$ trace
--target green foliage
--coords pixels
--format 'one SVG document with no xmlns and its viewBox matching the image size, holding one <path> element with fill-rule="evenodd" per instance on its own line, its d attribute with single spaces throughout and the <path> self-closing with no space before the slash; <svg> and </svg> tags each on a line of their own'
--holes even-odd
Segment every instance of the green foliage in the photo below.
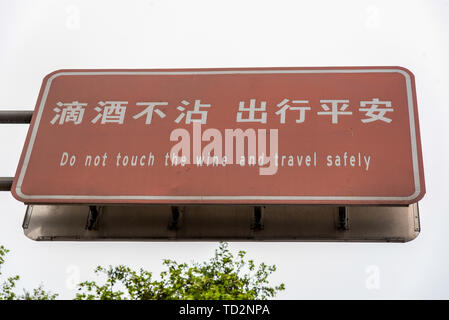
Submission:
<svg viewBox="0 0 449 320">
<path fill-rule="evenodd" d="M 21 278 L 17 275 L 8 278 L 0 284 L 0 300 L 54 300 L 57 296 L 57 294 L 53 294 L 44 290 L 42 285 L 30 292 L 25 289 L 23 295 L 17 295 L 14 291 L 17 282 Z M 1 274 L 1 267 L 5 262 L 5 258 L 4 258 L 9 251 L 4 247 L 0 245 L 0 276 Z"/>
<path fill-rule="evenodd" d="M 257 299 L 266 299 L 275 296 L 277 292 L 284 290 L 284 283 L 273 287 L 269 285 L 268 279 L 269 275 L 276 271 L 276 267 L 262 263 L 256 267 L 254 261 L 245 259 L 246 252 L 240 250 L 235 257 L 229 250 L 227 243 L 221 243 L 213 256 L 209 261 L 189 264 L 177 262 L 169 259 L 162 261 L 167 270 L 161 272 L 158 280 L 153 280 L 152 273 L 142 269 L 135 271 L 124 265 L 105 268 L 100 266 L 96 268 L 95 274 L 107 276 L 102 285 L 94 281 L 87 281 L 79 284 L 79 292 L 75 299 L 80 300 L 115 300 L 186 299 L 203 300 L 201 299 L 227 300 L 240 299 L 250 300 Z M 0 300 L 54 300 L 58 295 L 44 290 L 42 285 L 30 292 L 26 290 L 20 295 L 15 293 L 16 284 L 21 278 L 17 275 L 8 278 L 0 284 Z M 9 251 L 0 245 L 0 270 L 5 261 L 5 256 Z"/>
<path fill-rule="evenodd" d="M 0 300 L 13 300 L 17 298 L 17 296 L 14 292 L 14 289 L 16 285 L 16 283 L 19 279 L 19 276 L 15 275 L 17 276 L 12 277 L 8 277 L 0 286 Z M 4 246 L 0 246 L 0 276 L 1 274 L 1 267 L 5 262 L 5 257 L 9 250 L 7 250 Z"/>
<path fill-rule="evenodd" d="M 142 269 L 135 271 L 123 265 L 105 268 L 100 266 L 94 271 L 98 275 L 106 275 L 106 280 L 103 284 L 99 284 L 94 281 L 87 281 L 79 284 L 79 292 L 76 297 L 77 300 L 125 300 L 129 299 L 138 300 L 161 299 L 165 300 L 176 299 L 188 299 L 203 300 L 207 299 L 220 300 L 226 299 L 230 300 L 239 299 L 251 300 L 256 299 L 266 299 L 275 296 L 277 292 L 284 290 L 284 283 L 274 287 L 269 286 L 268 276 L 276 271 L 276 267 L 261 263 L 257 268 L 253 260 L 245 261 L 246 252 L 240 250 L 236 257 L 229 251 L 227 243 L 221 243 L 215 253 L 214 257 L 205 262 L 188 264 L 166 259 L 163 263 L 168 269 L 160 273 L 160 280 L 152 280 L 152 273 Z"/>
<path fill-rule="evenodd" d="M 58 295 L 59 294 L 54 294 L 48 291 L 45 291 L 42 284 L 37 288 L 33 289 L 32 293 L 24 289 L 24 294 L 19 297 L 20 300 L 55 300 Z"/>
</svg>

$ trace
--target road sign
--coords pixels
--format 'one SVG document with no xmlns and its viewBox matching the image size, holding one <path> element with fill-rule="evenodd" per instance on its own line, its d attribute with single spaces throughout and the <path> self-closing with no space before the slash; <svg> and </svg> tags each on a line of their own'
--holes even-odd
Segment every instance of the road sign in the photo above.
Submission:
<svg viewBox="0 0 449 320">
<path fill-rule="evenodd" d="M 401 67 L 338 67 L 330 68 L 181 69 L 149 70 L 59 70 L 45 76 L 12 189 L 13 196 L 26 203 L 136 203 L 327 204 L 411 204 L 422 198 L 425 192 L 414 78 L 411 72 Z"/>
</svg>

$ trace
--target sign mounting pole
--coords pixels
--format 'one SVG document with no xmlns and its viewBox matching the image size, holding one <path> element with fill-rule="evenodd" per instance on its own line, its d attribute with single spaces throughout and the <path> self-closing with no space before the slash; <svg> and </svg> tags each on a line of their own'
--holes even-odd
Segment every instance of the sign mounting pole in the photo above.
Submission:
<svg viewBox="0 0 449 320">
<path fill-rule="evenodd" d="M 18 111 L 10 110 L 6 111 L 2 110 L 0 113 L 0 124 L 29 124 L 33 115 L 33 111 Z M 13 183 L 13 177 L 0 177 L 0 191 L 10 191 Z"/>
</svg>

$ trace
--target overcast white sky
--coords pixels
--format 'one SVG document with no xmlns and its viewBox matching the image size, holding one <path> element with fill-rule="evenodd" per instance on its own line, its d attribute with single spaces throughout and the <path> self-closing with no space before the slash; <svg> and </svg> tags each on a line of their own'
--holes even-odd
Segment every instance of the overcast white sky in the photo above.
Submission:
<svg viewBox="0 0 449 320">
<path fill-rule="evenodd" d="M 449 59 L 449 1 L 241 1 L 197 1 L 141 0 L 119 1 L 82 1 L 48 0 L 32 1 L 0 0 L 0 109 L 30 110 L 34 107 L 43 76 L 54 70 L 64 68 L 168 68 L 225 67 L 338 66 L 403 66 L 415 73 L 427 193 L 420 205 L 422 232 L 416 240 L 405 244 L 306 243 L 231 243 L 232 250 L 245 249 L 254 260 L 278 265 L 278 270 L 272 277 L 272 284 L 284 282 L 287 288 L 277 298 L 290 299 L 317 298 L 387 298 L 449 298 Z M 23 276 L 20 285 L 30 289 L 43 282 L 46 288 L 60 293 L 60 298 L 71 298 L 76 294 L 72 282 L 92 279 L 94 266 L 123 263 L 135 267 L 143 267 L 159 273 L 163 257 L 181 261 L 202 260 L 210 257 L 217 244 L 212 242 L 190 243 L 123 243 L 34 242 L 24 237 L 21 225 L 26 207 L 14 199 L 8 191 L 0 195 L 0 243 L 12 250 L 3 269 L 3 276 L 17 274 Z M 27 131 L 28 125 L 0 125 L 0 176 L 14 176 Z M 379 270 L 380 287 L 375 288 L 365 285 L 373 270 Z"/>
</svg>

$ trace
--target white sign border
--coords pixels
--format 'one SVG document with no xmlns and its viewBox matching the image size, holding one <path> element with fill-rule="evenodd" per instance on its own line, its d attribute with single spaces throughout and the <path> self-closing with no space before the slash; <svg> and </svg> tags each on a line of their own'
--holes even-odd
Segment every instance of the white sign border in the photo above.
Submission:
<svg viewBox="0 0 449 320">
<path fill-rule="evenodd" d="M 187 200 L 207 200 L 211 201 L 228 200 L 248 201 L 261 200 L 269 201 L 276 200 L 293 201 L 297 200 L 304 201 L 318 201 L 322 200 L 327 201 L 331 200 L 340 201 L 355 201 L 359 200 L 372 201 L 386 200 L 397 201 L 409 201 L 418 197 L 421 191 L 417 149 L 414 108 L 411 79 L 410 75 L 402 69 L 393 68 L 379 69 L 337 69 L 332 69 L 264 70 L 234 70 L 208 71 L 204 70 L 192 71 L 75 71 L 62 71 L 54 73 L 47 81 L 37 113 L 33 129 L 15 190 L 18 196 L 26 200 L 101 200 L 174 200 L 178 201 Z M 52 81 L 59 76 L 88 75 L 189 75 L 234 74 L 306 74 L 308 73 L 399 73 L 405 76 L 409 114 L 412 157 L 415 189 L 414 193 L 405 197 L 380 197 L 358 196 L 200 196 L 115 196 L 69 195 L 27 195 L 22 192 L 21 188 L 31 154 L 35 139 Z"/>
</svg>

